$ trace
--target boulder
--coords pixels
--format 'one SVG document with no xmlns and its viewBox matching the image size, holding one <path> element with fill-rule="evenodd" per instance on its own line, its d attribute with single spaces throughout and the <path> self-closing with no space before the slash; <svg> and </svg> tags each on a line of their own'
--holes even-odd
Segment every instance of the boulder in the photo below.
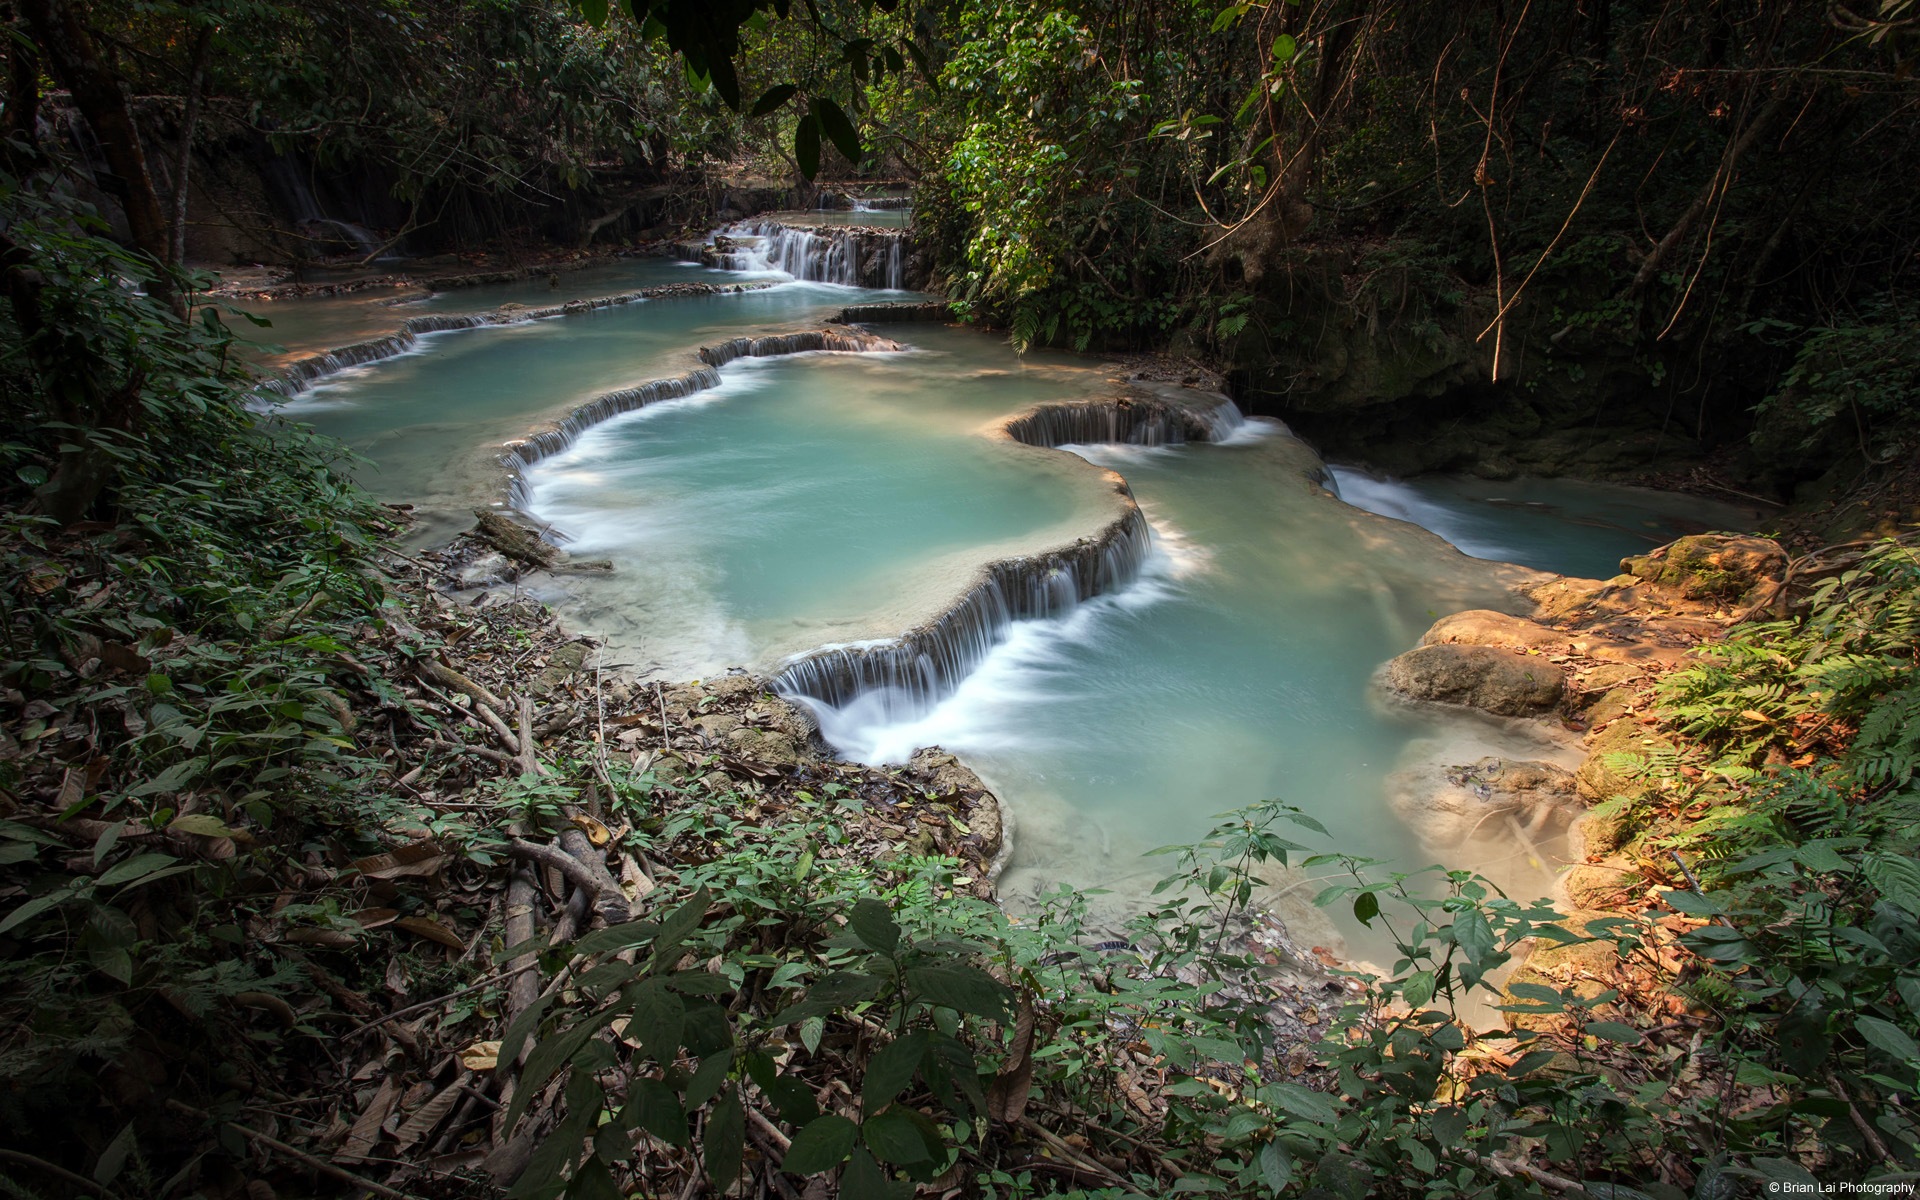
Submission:
<svg viewBox="0 0 1920 1200">
<path fill-rule="evenodd" d="M 1508 818 L 1517 823 L 1531 840 L 1560 835 L 1584 810 L 1571 773 L 1548 762 L 1487 757 L 1468 765 L 1429 764 L 1394 774 L 1389 783 L 1390 805 L 1429 848 L 1438 851 L 1456 848 L 1476 835 L 1512 839 Z"/>
<path fill-rule="evenodd" d="M 1526 619 L 1488 610 L 1468 610 L 1445 617 L 1436 622 L 1421 639 L 1422 646 L 1449 644 L 1493 646 L 1522 649 L 1566 648 L 1567 634 Z"/>
<path fill-rule="evenodd" d="M 1588 709 L 1586 716 L 1589 723 L 1595 727 L 1603 726 L 1631 712 L 1639 691 L 1630 687 L 1617 687 L 1609 690 L 1599 696 Z"/>
<path fill-rule="evenodd" d="M 769 766 L 784 767 L 797 766 L 811 757 L 811 753 L 805 741 L 778 731 L 743 726 L 734 729 L 724 736 L 729 752 L 744 760 Z"/>
<path fill-rule="evenodd" d="M 1558 707 L 1565 692 L 1565 679 L 1557 667 L 1540 657 L 1505 648 L 1479 645 L 1439 644 L 1420 647 L 1392 659 L 1383 670 L 1382 681 L 1389 690 L 1408 699 L 1472 707 L 1500 716 L 1536 716 Z"/>
<path fill-rule="evenodd" d="M 1622 571 L 1637 578 L 1676 589 L 1689 600 L 1735 600 L 1748 595 L 1754 588 L 1782 580 L 1788 564 L 1788 553 L 1775 541 L 1757 536 L 1715 533 L 1684 537 L 1641 556 L 1628 557 L 1621 562 Z"/>
<path fill-rule="evenodd" d="M 1000 853 L 1004 837 L 1002 817 L 997 799 L 976 774 L 955 756 L 936 746 L 918 749 L 909 760 L 907 770 L 917 783 L 935 796 L 945 800 L 963 813 L 971 837 L 977 840 L 981 855 L 990 864 Z"/>
</svg>

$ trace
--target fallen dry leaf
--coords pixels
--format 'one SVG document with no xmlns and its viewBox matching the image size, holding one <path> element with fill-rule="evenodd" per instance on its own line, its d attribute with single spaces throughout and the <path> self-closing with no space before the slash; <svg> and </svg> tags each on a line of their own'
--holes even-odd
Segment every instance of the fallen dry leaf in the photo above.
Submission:
<svg viewBox="0 0 1920 1200">
<path fill-rule="evenodd" d="M 454 932 L 433 919 L 424 917 L 403 917 L 392 921 L 393 926 L 457 950 L 465 950 L 465 942 Z"/>
</svg>

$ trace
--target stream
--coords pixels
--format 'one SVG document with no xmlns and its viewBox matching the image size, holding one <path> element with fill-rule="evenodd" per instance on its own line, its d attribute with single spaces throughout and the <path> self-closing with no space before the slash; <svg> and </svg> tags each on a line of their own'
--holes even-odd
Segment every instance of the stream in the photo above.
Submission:
<svg viewBox="0 0 1920 1200">
<path fill-rule="evenodd" d="M 1619 557 L 1744 514 L 1687 497 L 1558 481 L 1387 481 L 1321 463 L 1278 423 L 1223 411 L 1213 440 L 1170 445 L 1026 446 L 997 432 L 1005 418 L 1034 406 L 1110 399 L 1122 385 L 1116 366 L 1060 353 L 1015 354 L 998 336 L 918 323 L 875 328 L 905 350 L 745 359 L 721 367 L 718 386 L 611 418 L 525 470 L 522 506 L 578 558 L 612 560 L 614 571 L 530 584 L 575 627 L 607 642 L 606 661 L 654 678 L 695 678 L 738 667 L 779 677 L 843 756 L 890 763 L 934 743 L 964 756 L 1002 800 L 1015 836 L 1001 895 L 1017 911 L 1063 885 L 1094 893 L 1097 917 L 1135 908 L 1169 863 L 1143 852 L 1201 836 L 1216 813 L 1276 797 L 1299 807 L 1329 829 L 1295 838 L 1413 868 L 1443 857 L 1529 895 L 1546 889 L 1556 865 L 1495 837 L 1460 846 L 1422 846 L 1390 805 L 1395 774 L 1425 762 L 1470 763 L 1487 754 L 1573 763 L 1574 742 L 1519 725 L 1387 705 L 1368 686 L 1374 671 L 1444 614 L 1466 608 L 1524 609 L 1512 590 L 1542 570 L 1610 576 Z M 382 497 L 417 505 L 422 540 L 444 539 L 505 495 L 498 447 L 603 392 L 686 371 L 691 349 L 738 336 L 813 327 L 844 306 L 921 299 L 910 294 L 638 258 L 561 276 L 567 298 L 680 282 L 774 281 L 766 290 L 639 302 L 560 318 L 423 336 L 409 353 L 329 377 L 282 407 L 366 456 L 359 477 Z M 1128 488 L 1152 535 L 1108 544 L 1104 595 L 1058 566 L 1003 600 L 1001 619 L 947 625 L 955 670 L 846 695 L 807 686 L 821 647 L 868 660 L 948 611 L 985 565 L 1058 547 L 1129 519 Z M 545 279 L 394 305 L 359 299 L 285 301 L 263 307 L 286 354 L 376 335 L 410 314 L 557 302 Z M 1309 907 L 1323 881 L 1280 872 L 1268 897 L 1302 941 L 1362 955 L 1388 952 L 1377 934 Z"/>
</svg>

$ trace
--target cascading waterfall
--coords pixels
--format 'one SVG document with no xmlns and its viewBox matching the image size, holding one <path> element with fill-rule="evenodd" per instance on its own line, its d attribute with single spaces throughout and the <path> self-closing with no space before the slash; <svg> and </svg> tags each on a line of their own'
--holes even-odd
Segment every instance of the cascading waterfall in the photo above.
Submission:
<svg viewBox="0 0 1920 1200">
<path fill-rule="evenodd" d="M 779 271 L 800 280 L 852 286 L 906 290 L 908 234 L 898 230 L 879 230 L 860 227 L 796 226 L 766 219 L 739 224 L 717 234 L 706 244 L 683 243 L 674 249 L 677 256 L 718 269 L 733 271 Z"/>
<path fill-rule="evenodd" d="M 840 708 L 859 697 L 890 721 L 920 718 L 948 695 L 1005 639 L 1014 621 L 1064 617 L 1085 600 L 1117 590 L 1138 578 L 1152 545 L 1150 528 L 1122 479 L 1113 479 L 1126 498 L 1126 512 L 1095 537 L 1051 552 L 991 563 L 972 587 L 941 616 L 898 638 L 877 643 L 827 648 L 793 659 L 775 675 L 774 688 L 782 697 L 818 708 Z M 1011 440 L 1040 447 L 1101 442 L 1153 445 L 1225 439 L 1244 422 L 1238 408 L 1223 396 L 1208 406 L 1189 406 L 1150 396 L 1130 395 L 1107 400 L 1042 406 L 1007 420 L 1000 429 Z"/>
<path fill-rule="evenodd" d="M 895 237 L 888 240 L 886 255 L 886 275 L 885 286 L 891 290 L 905 290 L 905 280 L 904 237 Z"/>
<path fill-rule="evenodd" d="M 1062 617 L 1088 598 L 1115 590 L 1136 579 L 1152 544 L 1148 523 L 1130 499 L 1127 512 L 1097 536 L 1051 552 L 993 563 L 956 603 L 936 619 L 896 639 L 879 643 L 825 648 L 792 660 L 774 677 L 774 691 L 790 700 L 838 708 L 857 697 L 877 698 L 890 719 L 921 715 L 950 693 L 1003 640 L 1014 620 Z"/>
<path fill-rule="evenodd" d="M 783 272 L 801 280 L 859 286 L 859 239 L 851 230 L 835 231 L 794 228 L 775 222 L 754 222 L 747 227 L 747 233 L 761 240 L 760 256 L 768 268 Z"/>
<path fill-rule="evenodd" d="M 854 198 L 852 210 L 865 212 L 894 211 L 910 209 L 913 203 L 912 196 L 879 196 L 873 197 Z"/>
<path fill-rule="evenodd" d="M 870 353 L 903 351 L 901 344 L 863 331 L 817 330 L 752 338 L 742 337 L 699 349 L 696 355 L 705 366 L 684 374 L 606 393 L 583 403 L 551 425 L 508 444 L 503 460 L 509 471 L 508 490 L 511 505 L 524 511 L 532 504 L 523 469 L 570 448 L 589 429 L 613 417 L 666 400 L 683 398 L 720 385 L 719 368 L 738 359 L 771 357 L 812 352 Z"/>
</svg>

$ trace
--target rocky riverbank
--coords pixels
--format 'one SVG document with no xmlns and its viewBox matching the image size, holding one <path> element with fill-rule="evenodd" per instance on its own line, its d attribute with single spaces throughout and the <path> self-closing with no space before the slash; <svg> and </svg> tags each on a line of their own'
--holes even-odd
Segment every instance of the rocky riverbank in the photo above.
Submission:
<svg viewBox="0 0 1920 1200">
<path fill-rule="evenodd" d="M 1779 601 L 1789 577 L 1790 558 L 1774 540 L 1713 533 L 1688 538 L 1621 562 L 1621 573 L 1607 581 L 1557 577 L 1526 588 L 1529 616 L 1472 610 L 1443 617 L 1424 634 L 1421 645 L 1382 667 L 1380 688 L 1405 702 L 1454 706 L 1536 725 L 1543 739 L 1578 738 L 1574 764 L 1487 757 L 1471 763 L 1437 763 L 1408 781 L 1395 805 L 1431 846 L 1464 842 L 1483 827 L 1504 831 L 1531 851 L 1564 837 L 1570 868 L 1560 875 L 1557 898 L 1569 931 L 1594 940 L 1532 943 L 1516 963 L 1506 986 L 1545 984 L 1589 999 L 1618 991 L 1608 1004 L 1642 1028 L 1690 1029 L 1697 1015 L 1671 986 L 1686 961 L 1676 937 L 1703 922 L 1667 907 L 1661 898 L 1669 889 L 1692 886 L 1683 860 L 1654 848 L 1663 830 L 1638 827 L 1632 801 L 1649 790 L 1652 767 L 1676 760 L 1681 736 L 1654 716 L 1653 691 L 1662 677 L 1685 664 L 1729 627 Z M 1608 935 L 1624 925 L 1636 929 L 1641 949 L 1625 955 Z M 1516 1016 L 1510 1024 L 1539 1027 L 1543 1018 Z"/>
</svg>

